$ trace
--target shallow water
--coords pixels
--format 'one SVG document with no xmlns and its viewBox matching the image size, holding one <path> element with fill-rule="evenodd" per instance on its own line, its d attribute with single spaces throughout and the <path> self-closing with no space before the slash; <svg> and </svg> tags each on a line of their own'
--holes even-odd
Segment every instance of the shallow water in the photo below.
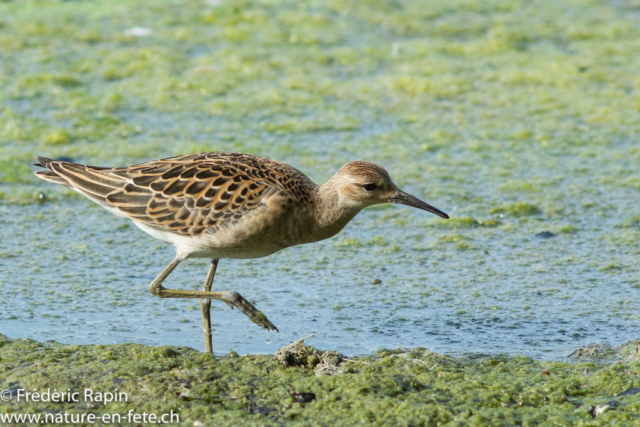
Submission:
<svg viewBox="0 0 640 427">
<path fill-rule="evenodd" d="M 33 156 L 70 157 L 81 163 L 114 166 L 199 151 L 229 150 L 257 154 L 290 163 L 321 183 L 347 161 L 361 159 L 383 164 L 400 187 L 453 215 L 448 222 L 406 207 L 380 207 L 364 211 L 342 233 L 329 241 L 290 249 L 261 260 L 221 262 L 214 289 L 235 290 L 256 304 L 282 332 L 266 332 L 223 304 L 213 303 L 215 352 L 265 353 L 313 331 L 312 345 L 357 355 L 383 347 L 418 346 L 449 353 L 519 353 L 555 360 L 590 342 L 617 344 L 638 337 L 640 309 L 640 148 L 639 11 L 636 2 L 470 1 L 342 2 L 244 2 L 148 1 L 135 6 L 128 2 L 0 2 L 0 35 L 0 334 L 72 343 L 134 342 L 202 347 L 198 301 L 157 299 L 148 293 L 147 285 L 173 258 L 173 250 L 61 187 L 33 178 Z M 169 278 L 167 286 L 198 290 L 206 274 L 208 261 L 186 261 Z M 152 29 L 148 38 L 125 35 L 134 25 Z"/>
<path fill-rule="evenodd" d="M 451 235 L 436 226 L 441 222 L 401 207 L 364 210 L 344 232 L 331 240 L 311 245 L 294 247 L 267 258 L 247 261 L 222 260 L 213 289 L 235 290 L 254 302 L 280 330 L 280 334 L 263 330 L 224 304 L 213 302 L 214 352 L 269 353 L 289 342 L 312 332 L 315 347 L 336 349 L 348 355 L 368 354 L 377 349 L 421 346 L 444 353 L 519 353 L 550 360 L 565 357 L 576 347 L 593 342 L 622 343 L 637 333 L 638 317 L 636 273 L 621 268 L 599 269 L 607 262 L 598 248 L 609 227 L 543 239 L 533 236 L 544 229 L 533 223 L 507 234 L 496 228 L 474 229 L 473 250 L 458 250 L 438 241 L 438 235 Z M 1 207 L 0 272 L 0 331 L 9 336 L 74 343 L 110 343 L 133 342 L 155 345 L 170 344 L 203 349 L 198 301 L 157 299 L 147 292 L 146 286 L 172 258 L 172 248 L 156 241 L 122 220 L 83 200 L 53 204 Z M 208 268 L 206 260 L 187 260 L 168 278 L 167 287 L 198 290 Z M 604 256 L 617 259 L 621 266 L 636 264 L 634 254 L 609 245 Z M 408 219 L 405 225 L 395 225 L 387 217 Z"/>
</svg>

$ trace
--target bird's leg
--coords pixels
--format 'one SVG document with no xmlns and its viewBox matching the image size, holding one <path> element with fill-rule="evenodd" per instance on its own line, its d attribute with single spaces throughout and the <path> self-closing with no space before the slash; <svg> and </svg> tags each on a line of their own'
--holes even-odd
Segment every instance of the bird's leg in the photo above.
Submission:
<svg viewBox="0 0 640 427">
<path fill-rule="evenodd" d="M 271 330 L 278 330 L 267 318 L 263 313 L 258 310 L 248 301 L 238 293 L 233 291 L 220 292 L 185 290 L 175 290 L 162 287 L 162 283 L 166 278 L 177 266 L 182 260 L 177 257 L 149 284 L 148 288 L 150 293 L 161 298 L 187 298 L 214 299 L 224 301 L 231 307 L 235 307 L 249 317 L 253 322 L 266 329 Z"/>
<path fill-rule="evenodd" d="M 182 260 L 176 256 L 172 261 L 148 286 L 149 291 L 154 295 L 156 295 L 156 290 L 164 289 L 161 286 L 164 281 L 178 265 Z"/>
<path fill-rule="evenodd" d="M 212 343 L 211 317 L 210 315 L 211 299 L 200 299 L 199 302 L 201 311 L 205 346 L 205 352 L 213 354 Z M 210 292 L 219 260 L 217 259 L 212 259 L 208 273 L 203 286 L 202 291 Z"/>
</svg>

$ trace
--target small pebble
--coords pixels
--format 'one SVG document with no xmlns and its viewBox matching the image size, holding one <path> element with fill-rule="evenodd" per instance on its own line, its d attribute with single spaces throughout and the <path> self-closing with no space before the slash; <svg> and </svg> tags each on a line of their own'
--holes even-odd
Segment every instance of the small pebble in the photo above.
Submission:
<svg viewBox="0 0 640 427">
<path fill-rule="evenodd" d="M 536 238 L 543 239 L 547 239 L 557 236 L 553 233 L 548 231 L 543 231 L 545 232 L 541 232 L 535 235 Z"/>
</svg>

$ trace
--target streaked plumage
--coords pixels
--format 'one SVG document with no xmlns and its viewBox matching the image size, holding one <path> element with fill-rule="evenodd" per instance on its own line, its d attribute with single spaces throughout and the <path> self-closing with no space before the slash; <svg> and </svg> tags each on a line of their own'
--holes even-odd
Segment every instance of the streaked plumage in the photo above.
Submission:
<svg viewBox="0 0 640 427">
<path fill-rule="evenodd" d="M 36 165 L 49 169 L 35 173 L 39 178 L 66 186 L 82 194 L 117 215 L 131 219 L 135 225 L 154 237 L 176 246 L 176 259 L 149 285 L 150 293 L 162 297 L 216 298 L 239 308 L 255 322 L 268 329 L 276 329 L 264 316 L 238 294 L 209 292 L 219 258 L 253 258 L 262 257 L 290 246 L 318 241 L 336 235 L 362 208 L 380 203 L 399 203 L 417 207 L 447 218 L 446 214 L 396 188 L 385 169 L 372 163 L 360 161 L 347 163 L 324 185 L 318 186 L 301 172 L 289 165 L 261 157 L 246 154 L 223 152 L 210 152 L 173 157 L 120 168 L 95 167 L 38 157 Z M 165 289 L 160 284 L 179 262 L 189 257 L 207 257 L 214 260 L 203 291 L 182 291 Z M 203 320 L 208 316 L 208 308 L 202 299 Z M 207 341 L 207 322 L 203 321 Z M 206 350 L 210 351 L 210 335 Z"/>
</svg>

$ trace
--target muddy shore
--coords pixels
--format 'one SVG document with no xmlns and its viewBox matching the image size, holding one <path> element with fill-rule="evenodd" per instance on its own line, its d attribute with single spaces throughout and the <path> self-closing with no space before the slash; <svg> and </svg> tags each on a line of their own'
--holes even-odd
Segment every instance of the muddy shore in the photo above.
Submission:
<svg viewBox="0 0 640 427">
<path fill-rule="evenodd" d="M 233 351 L 220 358 L 191 349 L 171 346 L 153 347 L 134 344 L 70 346 L 53 342 L 43 343 L 0 336 L 0 388 L 11 391 L 11 399 L 0 403 L 0 414 L 37 414 L 53 417 L 122 414 L 120 424 L 127 425 L 127 414 L 177 415 L 182 426 L 232 425 L 350 425 L 357 423 L 372 425 L 538 425 L 543 424 L 588 426 L 611 425 L 636 425 L 640 420 L 640 361 L 640 339 L 614 349 L 605 349 L 593 346 L 576 353 L 573 360 L 561 362 L 544 362 L 517 355 L 485 357 L 480 355 L 456 358 L 434 353 L 424 348 L 381 350 L 368 357 L 349 358 L 336 352 L 322 352 L 300 342 L 286 354 L 241 356 Z M 38 393 L 49 402 L 37 402 L 26 392 Z M 68 393 L 61 399 L 53 391 Z"/>
</svg>

